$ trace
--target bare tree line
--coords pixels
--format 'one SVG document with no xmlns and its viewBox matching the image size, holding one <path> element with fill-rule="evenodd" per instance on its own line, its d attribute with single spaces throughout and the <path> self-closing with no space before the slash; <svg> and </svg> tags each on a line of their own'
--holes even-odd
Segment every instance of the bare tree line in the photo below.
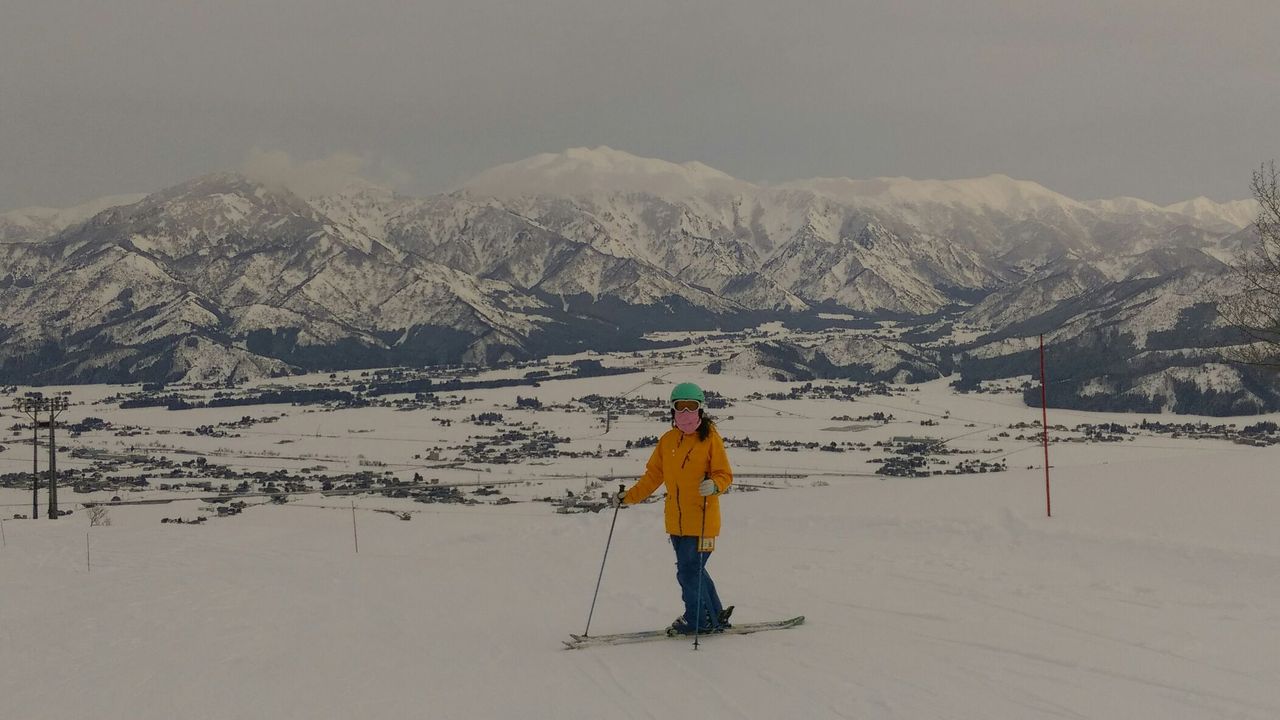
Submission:
<svg viewBox="0 0 1280 720">
<path fill-rule="evenodd" d="M 1260 208 L 1253 227 L 1257 235 L 1257 242 L 1248 247 L 1231 268 L 1241 288 L 1240 292 L 1219 298 L 1218 307 L 1223 319 L 1244 334 L 1250 343 L 1224 349 L 1224 355 L 1230 360 L 1251 365 L 1280 369 L 1280 176 L 1273 161 L 1261 165 L 1252 175 L 1251 190 Z"/>
</svg>

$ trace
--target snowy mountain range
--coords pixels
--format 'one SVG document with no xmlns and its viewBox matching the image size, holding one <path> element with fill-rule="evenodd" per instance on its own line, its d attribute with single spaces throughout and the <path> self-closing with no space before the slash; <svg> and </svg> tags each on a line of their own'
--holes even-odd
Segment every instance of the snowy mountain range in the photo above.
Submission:
<svg viewBox="0 0 1280 720">
<path fill-rule="evenodd" d="M 487 363 L 569 350 L 637 347 L 645 330 L 744 327 L 765 319 L 816 315 L 818 309 L 930 320 L 946 312 L 990 330 L 989 339 L 963 350 L 961 368 L 979 374 L 1014 369 L 1031 336 L 1046 331 L 1055 342 L 1078 341 L 1103 331 L 1133 338 L 1134 354 L 1145 353 L 1154 334 L 1163 350 L 1203 346 L 1201 330 L 1220 344 L 1231 340 L 1202 307 L 1226 281 L 1224 261 L 1249 237 L 1250 202 L 1218 203 L 1202 198 L 1164 207 L 1131 198 L 1081 202 L 1032 183 L 1001 175 L 956 181 L 824 178 L 766 186 L 742 181 L 700 163 L 671 163 L 601 147 L 546 154 L 489 169 L 450 193 L 414 199 L 368 183 L 354 182 L 338 193 L 304 197 L 278 185 L 235 174 L 212 174 L 150 195 L 110 198 L 66 211 L 35 209 L 0 214 L 0 379 L 10 382 L 233 380 L 310 369 L 465 361 Z"/>
</svg>

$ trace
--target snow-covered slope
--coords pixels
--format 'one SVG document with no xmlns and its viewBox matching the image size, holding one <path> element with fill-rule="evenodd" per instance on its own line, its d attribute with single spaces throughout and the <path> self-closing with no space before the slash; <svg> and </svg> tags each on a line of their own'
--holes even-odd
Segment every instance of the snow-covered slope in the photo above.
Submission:
<svg viewBox="0 0 1280 720">
<path fill-rule="evenodd" d="M 1220 441 L 1142 437 L 1139 442 L 1065 443 L 1079 434 L 1052 432 L 1053 518 L 1045 518 L 1045 481 L 1039 445 L 1021 440 L 991 443 L 987 436 L 1038 417 L 1006 396 L 954 397 L 936 382 L 909 396 L 848 403 L 810 401 L 743 404 L 721 427 L 726 436 L 769 442 L 873 440 L 934 431 L 961 449 L 1007 448 L 1009 472 L 910 478 L 819 476 L 847 471 L 862 455 L 803 450 L 781 456 L 728 449 L 737 473 L 788 472 L 787 479 L 745 478 L 720 501 L 725 522 L 708 569 L 739 623 L 804 613 L 805 625 L 776 633 L 705 638 L 696 652 L 686 639 L 567 652 L 559 642 L 585 628 L 607 538 L 610 547 L 590 625 L 591 634 L 663 627 L 681 607 L 659 502 L 599 513 L 558 515 L 545 503 L 429 505 L 379 495 L 298 498 L 195 525 L 161 524 L 161 518 L 211 516 L 203 502 L 110 508 L 111 526 L 89 528 L 82 507 L 62 520 L 5 521 L 0 563 L 6 598 L 0 605 L 0 692 L 8 718 L 478 718 L 580 719 L 613 717 L 950 719 L 1199 718 L 1271 720 L 1280 715 L 1280 553 L 1280 498 L 1274 476 L 1280 448 L 1252 448 Z M 356 410 L 315 415 L 276 405 L 261 414 L 288 414 L 270 428 L 302 443 L 323 417 L 326 452 L 408 459 L 423 446 L 447 443 L 431 411 Z M 519 499 L 582 490 L 582 476 L 640 470 L 648 448 L 589 462 L 572 480 L 546 478 L 554 468 L 513 467 Z M 94 408 L 113 422 L 195 425 L 240 418 L 245 408 L 162 414 Z M 556 434 L 592 437 L 575 447 L 594 450 L 600 439 L 588 413 L 541 414 Z M 832 414 L 896 415 L 882 431 L 822 432 Z M 279 448 L 280 434 L 211 440 L 212 446 Z M 1050 411 L 1051 424 L 1115 422 L 1113 415 Z M 457 416 L 515 402 L 512 392 L 458 409 Z M 29 507 L 30 491 L 0 489 L 0 504 Z M 415 442 L 361 442 L 360 427 Z M 601 385 L 539 392 L 567 397 L 605 388 Z M 945 410 L 955 418 L 936 429 L 918 425 Z M 626 440 L 650 433 L 661 423 L 633 423 Z M 786 386 L 723 385 L 726 395 Z M 773 483 L 754 493 L 740 487 Z"/>
</svg>

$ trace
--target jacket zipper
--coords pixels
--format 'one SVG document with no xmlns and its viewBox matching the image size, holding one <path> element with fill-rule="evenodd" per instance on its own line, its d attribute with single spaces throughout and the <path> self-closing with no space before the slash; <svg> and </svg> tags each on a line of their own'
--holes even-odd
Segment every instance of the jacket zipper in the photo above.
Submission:
<svg viewBox="0 0 1280 720">
<path fill-rule="evenodd" d="M 678 521 L 678 531 L 677 535 L 683 535 L 683 524 L 682 507 L 680 501 L 680 494 L 679 487 L 677 484 L 676 488 L 675 499 L 677 507 Z"/>
<path fill-rule="evenodd" d="M 683 519 L 682 506 L 680 502 L 680 489 L 678 483 L 673 483 L 675 486 L 675 499 L 677 507 L 678 527 L 678 535 L 683 535 Z M 677 442 L 677 449 L 682 445 L 683 439 L 683 432 Z M 682 461 L 681 469 L 684 467 L 684 462 Z M 687 461 L 688 455 L 686 453 L 685 460 Z M 673 450 L 673 455 L 675 454 Z"/>
</svg>

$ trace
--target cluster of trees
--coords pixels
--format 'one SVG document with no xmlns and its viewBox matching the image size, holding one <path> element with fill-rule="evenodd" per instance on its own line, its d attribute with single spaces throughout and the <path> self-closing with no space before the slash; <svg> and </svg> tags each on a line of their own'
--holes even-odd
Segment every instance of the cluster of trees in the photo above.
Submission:
<svg viewBox="0 0 1280 720">
<path fill-rule="evenodd" d="M 151 407 L 165 407 L 169 410 L 181 410 L 203 408 L 230 407 L 275 404 L 295 404 L 299 405 L 335 402 L 354 404 L 358 399 L 356 395 L 350 392 L 331 389 L 287 389 L 261 392 L 255 394 L 236 397 L 215 397 L 206 402 L 194 402 L 177 395 L 146 396 L 127 399 L 121 402 L 119 408 L 124 409 Z"/>
<path fill-rule="evenodd" d="M 1273 422 L 1269 421 L 1265 421 L 1244 427 L 1241 431 L 1241 434 L 1251 435 L 1260 434 L 1268 434 L 1275 433 L 1280 430 L 1280 426 Z"/>
</svg>

